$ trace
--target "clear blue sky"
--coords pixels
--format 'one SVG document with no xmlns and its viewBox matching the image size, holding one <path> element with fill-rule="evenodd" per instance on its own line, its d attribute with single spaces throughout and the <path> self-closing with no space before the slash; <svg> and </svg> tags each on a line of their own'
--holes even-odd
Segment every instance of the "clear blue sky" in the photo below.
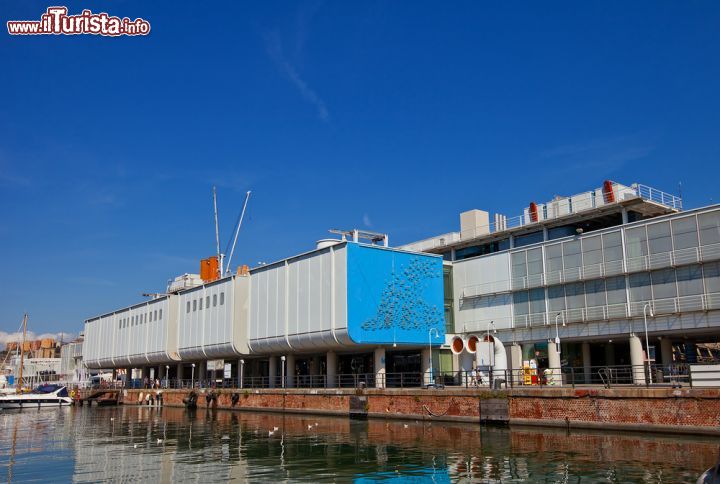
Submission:
<svg viewBox="0 0 720 484">
<path fill-rule="evenodd" d="M 0 331 L 14 331 L 26 310 L 35 332 L 81 331 L 84 318 L 139 301 L 142 291 L 163 291 L 169 277 L 198 270 L 198 259 L 214 254 L 211 187 L 217 184 L 225 242 L 247 189 L 254 191 L 239 242 L 237 264 L 273 260 L 310 249 L 329 227 L 362 228 L 387 232 L 396 245 L 459 228 L 458 212 L 476 207 L 515 216 L 529 203 L 594 188 L 607 178 L 626 183 L 637 181 L 674 193 L 680 180 L 687 207 L 696 207 L 720 200 L 720 2 L 300 2 L 70 2 L 71 14 L 85 8 L 150 21 L 153 31 L 149 37 L 41 36 L 10 37 L 4 28 L 6 20 L 37 19 L 51 3 L 2 1 L 0 43 Z"/>
</svg>

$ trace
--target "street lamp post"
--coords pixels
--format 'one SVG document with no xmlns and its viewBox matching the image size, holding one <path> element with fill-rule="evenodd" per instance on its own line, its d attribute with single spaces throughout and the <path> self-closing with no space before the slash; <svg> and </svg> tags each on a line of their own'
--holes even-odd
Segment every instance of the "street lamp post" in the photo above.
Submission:
<svg viewBox="0 0 720 484">
<path fill-rule="evenodd" d="M 166 368 L 165 381 L 165 388 L 168 388 L 169 384 L 169 365 L 166 365 L 165 368 Z"/>
<path fill-rule="evenodd" d="M 283 354 L 280 359 L 281 359 L 281 387 L 285 389 L 285 362 L 286 358 Z"/>
<path fill-rule="evenodd" d="M 648 334 L 647 319 L 647 311 L 649 308 L 649 313 L 651 317 L 654 317 L 650 303 L 648 301 L 643 307 L 644 327 L 645 331 L 646 347 L 646 359 L 648 367 L 648 371 L 649 383 L 652 384 L 653 382 L 652 377 L 652 373 L 650 357 L 650 350 Z"/>
<path fill-rule="evenodd" d="M 195 363 L 192 363 L 191 366 L 191 388 L 194 388 L 194 379 Z"/>
<path fill-rule="evenodd" d="M 429 381 L 428 386 L 433 383 L 433 370 L 432 349 L 432 336 L 433 330 L 435 333 L 435 338 L 439 338 L 439 333 L 437 328 L 433 327 L 429 329 L 429 346 L 430 368 Z"/>
<path fill-rule="evenodd" d="M 559 333 L 558 320 L 562 314 L 563 313 L 558 313 L 556 316 L 555 320 L 556 334 L 555 342 L 558 355 L 562 354 L 561 353 L 561 350 Z M 563 321 L 561 326 L 565 327 L 566 326 L 565 321 Z"/>
<path fill-rule="evenodd" d="M 243 358 L 239 360 L 240 365 L 239 372 L 239 380 L 238 384 L 239 388 L 243 388 L 244 372 L 244 366 L 245 362 Z"/>
<path fill-rule="evenodd" d="M 495 341 L 492 337 L 492 347 L 489 352 L 490 353 L 489 358 L 490 365 L 489 368 L 489 384 L 492 389 L 493 382 L 493 375 L 494 359 Z M 487 326 L 487 331 L 486 340 L 490 345 L 491 341 L 490 328 L 493 327 L 493 333 L 496 335 L 497 331 L 494 324 L 494 320 L 489 322 Z"/>
</svg>

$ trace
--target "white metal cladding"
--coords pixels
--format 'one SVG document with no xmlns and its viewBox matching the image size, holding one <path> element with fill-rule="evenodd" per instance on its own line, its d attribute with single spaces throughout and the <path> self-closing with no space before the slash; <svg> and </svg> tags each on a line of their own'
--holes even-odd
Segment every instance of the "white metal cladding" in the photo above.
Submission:
<svg viewBox="0 0 720 484">
<path fill-rule="evenodd" d="M 247 321 L 247 297 L 248 285 L 247 276 L 235 276 L 208 284 L 184 292 L 179 295 L 178 308 L 178 354 L 184 361 L 212 358 L 230 358 L 248 353 L 246 341 Z"/>
<path fill-rule="evenodd" d="M 347 257 L 346 244 L 339 244 L 331 247 L 318 250 L 253 270 L 251 278 L 251 290 L 249 344 L 253 353 L 274 352 L 292 350 L 331 349 L 350 344 L 347 328 Z"/>
<path fill-rule="evenodd" d="M 171 302 L 174 296 L 168 296 L 116 311 L 88 321 L 85 326 L 86 355 L 82 355 L 89 368 L 105 368 L 171 362 L 177 360 L 177 322 L 176 313 Z"/>
<path fill-rule="evenodd" d="M 512 297 L 509 293 L 510 271 L 510 256 L 507 252 L 480 257 L 457 261 L 453 263 L 453 280 L 455 307 L 455 328 L 457 332 L 485 331 L 488 322 L 493 321 L 497 328 L 512 327 Z"/>
</svg>

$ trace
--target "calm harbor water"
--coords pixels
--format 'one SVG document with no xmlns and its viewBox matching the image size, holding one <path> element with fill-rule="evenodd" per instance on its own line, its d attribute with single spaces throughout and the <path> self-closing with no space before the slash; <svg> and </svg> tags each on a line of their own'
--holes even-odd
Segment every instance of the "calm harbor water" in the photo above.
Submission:
<svg viewBox="0 0 720 484">
<path fill-rule="evenodd" d="M 360 422 L 342 418 L 199 410 L 191 414 L 184 409 L 136 407 L 111 408 L 70 408 L 0 412 L 0 467 L 6 481 L 99 482 L 109 481 L 198 482 L 248 481 L 363 482 L 382 480 L 405 482 L 692 482 L 717 460 L 719 439 L 528 429 L 485 427 L 477 425 L 373 420 Z"/>
</svg>

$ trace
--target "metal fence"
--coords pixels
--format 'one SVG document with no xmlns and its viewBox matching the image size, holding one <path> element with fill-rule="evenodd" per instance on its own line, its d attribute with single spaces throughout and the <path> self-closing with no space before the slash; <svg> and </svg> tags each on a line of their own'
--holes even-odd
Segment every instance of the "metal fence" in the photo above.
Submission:
<svg viewBox="0 0 720 484">
<path fill-rule="evenodd" d="M 533 369 L 494 370 L 488 367 L 467 371 L 445 371 L 423 372 L 338 374 L 333 376 L 323 375 L 304 375 L 267 377 L 245 376 L 240 382 L 237 378 L 211 380 L 203 379 L 161 380 L 160 388 L 188 389 L 193 388 L 237 388 L 258 389 L 304 388 L 441 388 L 449 387 L 466 388 L 533 388 L 570 386 L 639 387 L 720 387 L 720 364 L 691 365 L 687 364 L 654 365 L 614 365 Z M 140 379 L 128 383 L 127 388 L 146 388 Z M 153 388 L 152 383 L 147 388 Z"/>
</svg>

